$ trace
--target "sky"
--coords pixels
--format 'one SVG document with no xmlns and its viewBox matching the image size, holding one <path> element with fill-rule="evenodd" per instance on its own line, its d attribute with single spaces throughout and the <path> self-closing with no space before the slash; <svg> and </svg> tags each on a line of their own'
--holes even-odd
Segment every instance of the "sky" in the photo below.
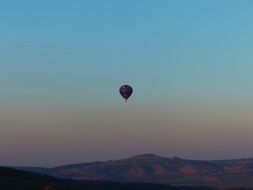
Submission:
<svg viewBox="0 0 253 190">
<path fill-rule="evenodd" d="M 60 1 L 42 0 L 0 0 L 0 158 L 0 165 L 31 166 L 57 166 L 63 164 L 125 158 L 136 154 L 151 153 L 169 157 L 176 156 L 193 159 L 219 159 L 253 157 L 252 149 L 253 139 L 253 74 L 253 2 L 249 0 L 131 0 L 91 0 Z M 128 103 L 124 103 L 117 90 L 123 84 L 129 84 L 134 88 L 134 92 Z"/>
</svg>

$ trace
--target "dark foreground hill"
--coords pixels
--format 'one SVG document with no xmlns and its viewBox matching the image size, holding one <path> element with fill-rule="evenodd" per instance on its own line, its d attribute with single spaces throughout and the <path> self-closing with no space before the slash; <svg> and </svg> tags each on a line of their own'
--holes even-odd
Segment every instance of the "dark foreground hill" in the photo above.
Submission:
<svg viewBox="0 0 253 190">
<path fill-rule="evenodd" d="M 175 157 L 171 158 L 163 157 L 152 154 L 146 154 L 132 157 L 127 159 L 117 160 L 113 160 L 105 162 L 97 162 L 76 164 L 57 167 L 49 169 L 43 169 L 44 172 L 52 176 L 79 180 L 102 180 L 120 182 L 129 182 L 133 181 L 155 183 L 163 184 L 182 185 L 190 186 L 195 185 L 223 187 L 239 186 L 242 187 L 253 187 L 253 159 L 226 160 L 220 161 L 202 161 L 182 159 Z M 35 168 L 24 168 L 33 171 L 39 170 Z"/>
<path fill-rule="evenodd" d="M 143 183 L 124 183 L 126 184 L 121 183 L 101 181 L 80 181 L 59 179 L 45 175 L 37 174 L 8 168 L 0 167 L 0 189 L 3 190 L 216 190 L 215 188 L 201 187 L 175 187 L 167 185 L 162 185 Z"/>
</svg>

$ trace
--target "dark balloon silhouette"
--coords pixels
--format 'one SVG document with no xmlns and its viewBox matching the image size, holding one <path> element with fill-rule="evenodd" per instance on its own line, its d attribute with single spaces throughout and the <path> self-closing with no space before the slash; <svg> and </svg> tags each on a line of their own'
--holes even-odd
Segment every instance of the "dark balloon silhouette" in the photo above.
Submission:
<svg viewBox="0 0 253 190">
<path fill-rule="evenodd" d="M 121 95 L 125 100 L 126 103 L 128 99 L 132 94 L 133 92 L 133 88 L 131 86 L 127 85 L 124 85 L 120 87 L 119 91 Z"/>
</svg>

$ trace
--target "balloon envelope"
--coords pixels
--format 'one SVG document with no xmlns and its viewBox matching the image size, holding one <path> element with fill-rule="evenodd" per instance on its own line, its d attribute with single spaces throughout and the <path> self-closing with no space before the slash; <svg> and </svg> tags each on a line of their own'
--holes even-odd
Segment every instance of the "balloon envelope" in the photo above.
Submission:
<svg viewBox="0 0 253 190">
<path fill-rule="evenodd" d="M 133 88 L 131 86 L 127 85 L 124 85 L 120 87 L 119 91 L 121 95 L 125 100 L 126 102 L 130 96 L 131 96 L 133 92 Z"/>
</svg>

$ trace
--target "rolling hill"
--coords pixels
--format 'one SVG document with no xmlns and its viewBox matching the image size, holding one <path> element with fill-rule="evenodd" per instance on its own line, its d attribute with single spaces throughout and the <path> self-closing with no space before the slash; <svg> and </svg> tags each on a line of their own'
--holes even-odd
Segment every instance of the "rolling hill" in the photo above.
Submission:
<svg viewBox="0 0 253 190">
<path fill-rule="evenodd" d="M 210 161 L 189 160 L 176 157 L 171 158 L 163 157 L 152 154 L 147 154 L 143 155 L 138 155 L 126 159 L 116 160 L 112 160 L 104 162 L 96 162 L 67 165 L 44 170 L 44 173 L 55 177 L 79 180 L 103 180 L 119 182 L 130 182 L 135 181 L 153 183 L 179 185 L 185 185 L 189 186 L 196 185 L 226 187 L 236 186 L 253 187 L 253 159 L 226 160 Z M 35 168 L 22 168 L 31 171 L 35 171 Z"/>
<path fill-rule="evenodd" d="M 45 175 L 24 171 L 4 167 L 0 167 L 0 189 L 3 190 L 155 190 L 212 190 L 216 190 L 215 188 L 205 187 L 175 187 L 167 185 L 163 185 L 146 183 L 121 183 L 102 181 L 82 181 L 63 179 L 59 179 Z"/>
</svg>

